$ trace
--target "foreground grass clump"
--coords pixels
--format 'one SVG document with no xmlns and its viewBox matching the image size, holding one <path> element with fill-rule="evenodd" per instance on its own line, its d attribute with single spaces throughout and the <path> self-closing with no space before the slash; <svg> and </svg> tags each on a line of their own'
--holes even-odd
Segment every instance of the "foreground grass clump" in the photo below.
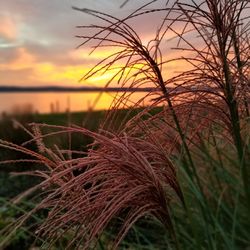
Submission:
<svg viewBox="0 0 250 250">
<path fill-rule="evenodd" d="M 136 249 L 245 249 L 250 246 L 250 189 L 249 156 L 250 152 L 249 137 L 249 32 L 248 11 L 250 6 L 248 1 L 227 1 L 207 0 L 202 2 L 198 1 L 170 1 L 162 8 L 153 8 L 154 1 L 138 9 L 126 18 L 121 20 L 104 13 L 87 9 L 77 9 L 102 20 L 102 25 L 80 26 L 78 28 L 93 29 L 93 35 L 78 36 L 84 40 L 82 45 L 92 41 L 97 43 L 94 49 L 113 46 L 121 49 L 96 65 L 85 77 L 86 79 L 94 75 L 112 70 L 116 72 L 107 84 L 117 81 L 121 86 L 139 87 L 143 86 L 155 86 L 155 90 L 134 104 L 134 108 L 144 107 L 131 115 L 131 109 L 124 115 L 124 119 L 119 118 L 118 109 L 128 107 L 133 93 L 127 93 L 115 99 L 112 106 L 97 133 L 79 126 L 64 126 L 33 124 L 32 142 L 37 142 L 38 152 L 1 140 L 2 147 L 22 152 L 43 165 L 45 169 L 30 173 L 44 179 L 41 183 L 16 198 L 15 203 L 42 189 L 41 198 L 37 205 L 10 227 L 2 229 L 6 236 L 2 244 L 7 244 L 8 237 L 12 237 L 9 228 L 18 228 L 39 211 L 45 211 L 46 219 L 38 226 L 37 236 L 47 241 L 44 246 L 48 248 L 63 239 L 67 249 L 81 249 L 98 248 L 111 249 L 125 246 Z M 156 13 L 164 15 L 155 38 L 144 46 L 139 36 L 127 23 L 131 18 Z M 47 146 L 45 142 L 47 137 L 64 134 L 71 135 L 75 134 L 87 136 L 94 139 L 86 151 Z M 177 49 L 183 52 L 181 57 L 165 60 L 162 47 L 165 36 L 171 32 L 177 40 Z M 174 77 L 165 79 L 164 69 L 173 61 L 186 63 L 188 70 L 178 73 Z M 139 229 L 140 223 L 155 225 L 156 231 L 147 231 Z M 145 108 L 145 100 L 149 101 L 149 105 Z M 154 233 L 158 237 L 151 237 Z"/>
</svg>

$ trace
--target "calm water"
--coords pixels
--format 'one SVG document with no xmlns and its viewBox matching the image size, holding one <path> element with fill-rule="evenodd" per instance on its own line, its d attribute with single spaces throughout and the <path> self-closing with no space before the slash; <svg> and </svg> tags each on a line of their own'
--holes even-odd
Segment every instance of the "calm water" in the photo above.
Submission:
<svg viewBox="0 0 250 250">
<path fill-rule="evenodd" d="M 81 93 L 0 93 L 0 113 L 5 112 L 14 112 L 33 111 L 31 112 L 37 111 L 40 113 L 59 112 L 63 112 L 69 108 L 72 111 L 79 111 L 88 110 L 89 108 L 93 108 L 97 110 L 110 108 L 109 107 L 115 95 L 114 93 L 96 93 L 92 93 Z M 139 98 L 143 96 L 143 93 L 136 93 L 132 99 L 135 101 Z M 98 97 L 98 101 L 96 101 Z"/>
</svg>

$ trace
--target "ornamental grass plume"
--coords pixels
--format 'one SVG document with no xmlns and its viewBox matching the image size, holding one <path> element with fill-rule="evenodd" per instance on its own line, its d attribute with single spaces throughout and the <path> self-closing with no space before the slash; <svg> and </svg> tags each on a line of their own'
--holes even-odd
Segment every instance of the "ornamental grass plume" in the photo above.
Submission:
<svg viewBox="0 0 250 250">
<path fill-rule="evenodd" d="M 159 105 L 163 105 L 165 110 L 162 117 L 149 115 L 149 126 L 158 129 L 155 125 L 159 123 L 175 137 L 173 147 L 181 143 L 183 152 L 183 162 L 190 175 L 196 182 L 202 193 L 202 186 L 197 175 L 190 146 L 199 147 L 197 143 L 202 131 L 216 127 L 221 130 L 228 142 L 233 144 L 237 155 L 239 168 L 242 173 L 246 199 L 250 206 L 249 167 L 245 156 L 246 142 L 242 135 L 242 125 L 249 116 L 249 71 L 249 55 L 250 51 L 249 42 L 249 1 L 229 1 L 208 0 L 204 1 L 167 1 L 167 5 L 162 8 L 148 8 L 157 1 L 152 1 L 135 11 L 125 19 L 119 19 L 104 13 L 87 9 L 75 9 L 96 17 L 104 23 L 98 25 L 78 26 L 83 29 L 92 29 L 96 33 L 89 35 L 77 36 L 85 41 L 80 46 L 90 42 L 96 42 L 93 51 L 99 48 L 108 47 L 118 48 L 118 51 L 101 61 L 87 73 L 83 79 L 87 79 L 97 74 L 115 70 L 114 76 L 107 82 L 107 86 L 116 80 L 121 86 L 137 87 L 148 86 L 155 86 L 155 91 L 150 93 L 146 98 L 151 98 L 150 107 L 154 108 Z M 163 21 L 157 30 L 155 38 L 145 45 L 132 27 L 127 24 L 127 20 L 144 15 L 155 13 L 164 14 Z M 177 40 L 177 45 L 174 49 L 182 52 L 182 56 L 165 59 L 162 52 L 163 43 L 170 31 Z M 167 79 L 163 73 L 171 62 L 179 63 L 185 62 L 187 69 Z M 138 128 L 137 122 L 142 119 L 145 125 L 145 109 L 136 117 L 134 125 Z M 123 104 L 127 105 L 126 97 L 124 96 L 116 101 L 115 107 L 123 107 Z M 140 107 L 145 98 L 136 102 L 136 107 Z M 128 122 L 124 128 L 130 130 Z M 150 126 L 152 119 L 157 122 Z M 146 108 L 147 114 L 151 108 Z"/>
<path fill-rule="evenodd" d="M 198 132 L 197 129 L 209 128 L 215 112 L 217 119 L 219 124 L 221 119 L 227 119 L 223 107 L 225 106 L 224 99 L 220 99 L 220 92 L 210 79 L 208 74 L 210 69 L 206 69 L 209 56 L 199 58 L 202 53 L 186 40 L 184 36 L 186 32 L 188 21 L 192 27 L 192 23 L 197 24 L 197 22 L 191 18 L 186 18 L 186 14 L 182 5 L 179 1 L 174 1 L 172 6 L 159 9 L 150 9 L 146 11 L 143 9 L 156 1 L 153 1 L 134 12 L 126 18 L 121 20 L 110 15 L 93 10 L 85 9 L 75 9 L 96 17 L 104 23 L 100 25 L 78 26 L 78 28 L 89 29 L 96 31 L 94 34 L 77 36 L 85 41 L 79 46 L 82 46 L 91 41 L 97 42 L 93 49 L 93 51 L 101 47 L 113 47 L 119 50 L 101 61 L 86 74 L 83 79 L 87 80 L 88 78 L 100 73 L 116 70 L 114 76 L 107 82 L 107 86 L 116 80 L 121 86 L 137 87 L 146 86 L 154 86 L 156 91 L 149 94 L 149 97 L 155 101 L 150 103 L 152 108 L 160 104 L 165 106 L 167 116 L 164 116 L 159 119 L 154 118 L 166 128 L 162 131 L 171 130 L 171 137 L 174 137 L 174 142 L 170 148 L 180 145 L 184 149 L 183 160 L 184 164 L 192 179 L 195 179 L 200 190 L 202 190 L 202 186 L 199 180 L 194 162 L 191 155 L 189 144 L 194 136 L 192 132 L 190 139 L 188 131 L 192 130 Z M 197 56 L 184 58 L 180 58 L 189 63 L 193 66 L 192 70 L 184 72 L 165 81 L 162 73 L 163 67 L 167 67 L 168 63 L 172 61 L 178 61 L 179 58 L 165 61 L 162 55 L 161 49 L 161 45 L 165 35 L 169 30 L 173 31 L 176 36 L 182 41 L 186 42 Z M 126 20 L 154 12 L 166 13 L 164 20 L 158 30 L 155 38 L 145 46 L 133 28 L 126 23 Z M 127 104 L 126 100 L 130 98 L 130 93 L 128 97 L 124 95 L 115 103 L 114 107 L 122 107 L 123 103 Z M 183 30 L 180 34 L 173 29 L 174 24 L 179 21 L 185 24 Z M 194 108 L 198 110 L 200 117 L 196 117 L 192 115 Z M 137 108 L 146 99 L 144 98 L 136 103 Z M 201 119 L 208 122 L 201 127 L 199 122 Z M 145 112 L 143 112 L 136 117 L 145 120 L 143 116 Z M 127 122 L 124 128 L 130 129 Z M 166 138 L 163 132 L 161 138 Z M 217 103 L 222 104 L 217 108 Z M 134 126 L 139 127 L 138 122 Z M 182 49 L 189 51 L 190 48 Z M 185 113 L 186 109 L 190 112 Z M 195 30 L 194 26 L 191 30 Z M 208 40 L 203 36 L 204 40 Z"/>
<path fill-rule="evenodd" d="M 115 218 L 124 219 L 122 226 L 116 230 L 117 234 L 112 247 L 117 247 L 133 224 L 140 218 L 146 215 L 152 215 L 172 231 L 172 225 L 168 205 L 174 193 L 183 201 L 182 194 L 177 180 L 175 168 L 160 146 L 139 138 L 130 137 L 126 135 L 118 136 L 109 132 L 95 133 L 79 127 L 65 127 L 36 124 L 36 128 L 49 127 L 58 130 L 48 135 L 65 132 L 84 134 L 92 137 L 94 141 L 86 157 L 81 157 L 70 160 L 64 159 L 63 154 L 60 150 L 56 153 L 49 149 L 44 147 L 47 157 L 28 151 L 24 148 L 2 141 L 0 146 L 16 150 L 32 156 L 34 160 L 44 164 L 46 168 L 42 171 L 31 173 L 44 179 L 38 186 L 16 198 L 15 203 L 37 189 L 48 190 L 47 194 L 34 210 L 20 218 L 15 227 L 19 226 L 34 213 L 41 209 L 48 209 L 48 216 L 39 228 L 37 234 L 51 244 L 67 233 L 74 234 L 66 249 L 87 249 L 91 246 L 93 247 L 103 232 L 108 226 L 112 226 L 112 222 Z M 31 140 L 41 140 L 44 136 Z"/>
</svg>

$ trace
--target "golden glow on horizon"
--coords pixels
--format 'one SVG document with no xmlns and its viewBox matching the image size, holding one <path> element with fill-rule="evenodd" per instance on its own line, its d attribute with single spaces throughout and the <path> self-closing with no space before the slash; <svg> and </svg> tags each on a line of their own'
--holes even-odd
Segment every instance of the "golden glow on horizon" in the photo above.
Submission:
<svg viewBox="0 0 250 250">
<path fill-rule="evenodd" d="M 34 77 L 33 75 L 34 80 L 39 78 L 39 82 L 43 82 L 45 84 L 54 84 L 52 83 L 63 85 L 70 85 L 75 83 L 83 76 L 84 72 L 84 68 L 81 66 L 60 66 L 49 63 L 38 63 L 34 69 Z"/>
<path fill-rule="evenodd" d="M 87 59 L 81 64 L 75 65 L 63 65 L 57 64 L 47 61 L 43 61 L 39 62 L 36 56 L 27 51 L 27 49 L 23 48 L 17 48 L 17 57 L 12 61 L 7 64 L 1 63 L 0 68 L 2 70 L 10 70 L 18 72 L 20 70 L 30 69 L 31 73 L 25 79 L 21 78 L 20 80 L 20 84 L 34 85 L 37 82 L 45 84 L 57 84 L 64 85 L 79 84 L 79 80 L 93 67 L 93 63 L 90 64 Z M 86 81 L 80 83 L 84 85 L 86 84 L 94 86 L 104 86 L 114 75 L 118 73 L 123 64 L 117 64 L 115 69 L 111 69 L 106 72 L 102 70 L 95 75 L 94 75 Z M 168 78 L 174 75 L 174 71 L 181 71 L 183 67 L 187 68 L 187 63 L 178 61 L 172 61 L 164 66 L 164 71 Z M 115 86 L 115 80 L 119 80 L 119 76 L 115 76 L 113 80 L 112 86 Z M 144 66 L 141 64 L 136 64 L 135 68 L 140 69 Z M 107 56 L 108 52 L 105 49 L 104 55 Z M 128 73 L 129 69 L 126 69 L 124 76 Z M 100 50 L 98 55 L 102 55 Z M 101 65 L 97 67 L 101 70 Z M 67 60 L 67 54 L 64 59 Z M 135 72 L 136 69 L 133 69 L 132 72 Z M 103 60 L 102 56 L 99 60 Z"/>
</svg>

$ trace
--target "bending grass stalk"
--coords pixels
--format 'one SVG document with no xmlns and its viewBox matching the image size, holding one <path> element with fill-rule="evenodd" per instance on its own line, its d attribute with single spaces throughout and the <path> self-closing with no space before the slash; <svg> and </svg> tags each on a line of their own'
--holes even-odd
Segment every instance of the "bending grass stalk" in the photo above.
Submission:
<svg viewBox="0 0 250 250">
<path fill-rule="evenodd" d="M 234 88 L 232 84 L 232 79 L 229 66 L 227 61 L 227 57 L 225 53 L 225 47 L 221 42 L 220 36 L 218 34 L 218 38 L 220 46 L 220 51 L 222 59 L 223 67 L 223 72 L 225 77 L 226 91 L 227 104 L 229 108 L 232 125 L 232 133 L 235 145 L 237 150 L 238 156 L 239 166 L 243 166 L 239 168 L 242 170 L 242 177 L 246 196 L 248 208 L 250 213 L 250 186 L 248 168 L 243 148 L 243 143 L 241 134 L 241 130 L 239 114 L 237 102 L 234 96 L 234 92 L 235 92 Z"/>
<path fill-rule="evenodd" d="M 206 233 L 209 240 L 209 244 L 211 249 L 214 249 L 213 245 L 213 241 L 211 237 L 211 235 L 208 230 L 211 220 L 212 215 L 210 209 L 209 210 L 209 205 L 206 200 L 202 186 L 199 178 L 188 146 L 186 142 L 186 138 L 183 132 L 173 106 L 167 90 L 163 80 L 162 75 L 155 61 L 151 58 L 149 54 L 148 54 L 146 58 L 148 58 L 151 66 L 156 74 L 157 75 L 158 83 L 160 86 L 164 96 L 166 99 L 169 107 L 172 113 L 177 129 L 178 132 L 181 138 L 184 148 L 186 155 L 187 153 L 188 160 L 186 159 L 185 154 L 181 157 L 183 165 L 189 177 L 192 182 L 194 181 L 193 176 L 194 174 L 194 177 L 198 186 L 201 195 L 200 199 L 198 199 L 203 216 L 206 225 L 205 226 Z M 184 204 L 184 208 L 187 212 L 188 217 L 191 218 L 189 209 L 186 205 L 186 201 Z M 194 230 L 194 234 L 197 238 L 197 232 L 196 234 Z M 190 166 L 191 164 L 191 170 L 189 166 Z M 195 229 L 192 226 L 193 230 Z"/>
<path fill-rule="evenodd" d="M 225 90 L 224 88 L 227 104 L 229 109 L 230 115 L 230 119 L 232 127 L 232 136 L 237 150 L 238 156 L 239 166 L 243 165 L 242 166 L 242 175 L 247 203 L 249 211 L 250 213 L 250 186 L 248 168 L 246 160 L 244 156 L 243 149 L 243 143 L 241 133 L 240 119 L 237 101 L 235 97 L 235 87 L 233 86 L 232 77 L 229 64 L 227 59 L 227 48 L 226 50 L 227 42 L 227 33 L 225 29 L 226 26 L 225 20 L 223 20 L 218 10 L 217 1 L 207 1 L 209 2 L 208 6 L 213 14 L 213 22 L 219 46 L 219 54 L 223 69 L 223 73 L 225 80 Z M 233 28 L 232 32 L 232 37 L 238 65 L 239 71 L 242 67 L 238 48 L 235 35 L 235 28 L 236 24 L 232 27 L 228 27 L 231 29 Z M 243 6 L 244 1 L 243 0 L 239 10 L 239 16 Z M 239 21 L 239 17 L 235 20 Z"/>
<path fill-rule="evenodd" d="M 181 157 L 184 167 L 192 182 L 195 180 L 197 184 L 200 191 L 201 196 L 200 198 L 202 199 L 198 199 L 205 223 L 205 228 L 211 249 L 214 249 L 213 245 L 213 241 L 211 237 L 211 235 L 208 231 L 209 226 L 212 218 L 212 215 L 205 197 L 203 189 L 199 178 L 188 146 L 186 142 L 186 137 L 183 132 L 179 122 L 179 120 L 176 114 L 175 110 L 173 106 L 166 87 L 160 70 L 157 64 L 147 51 L 144 50 L 144 57 L 148 61 L 156 76 L 157 82 L 160 87 L 170 109 L 179 134 L 183 144 L 186 155 L 187 153 L 188 160 L 186 159 L 185 154 Z M 184 207 L 187 212 L 189 217 L 190 217 L 190 212 L 188 212 L 188 209 L 184 202 Z M 141 50 L 145 49 L 142 46 Z M 194 178 L 193 180 L 193 176 L 194 174 Z M 190 168 L 191 165 L 191 170 Z"/>
</svg>

